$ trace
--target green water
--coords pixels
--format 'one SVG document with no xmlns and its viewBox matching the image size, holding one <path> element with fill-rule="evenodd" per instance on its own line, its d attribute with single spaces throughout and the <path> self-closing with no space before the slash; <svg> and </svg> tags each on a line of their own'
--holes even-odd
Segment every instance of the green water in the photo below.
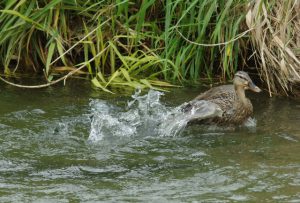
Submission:
<svg viewBox="0 0 300 203">
<path fill-rule="evenodd" d="M 179 136 L 167 136 L 151 135 L 152 127 L 144 128 L 141 133 L 130 136 L 108 136 L 111 130 L 117 132 L 118 128 L 108 127 L 105 139 L 95 142 L 89 141 L 94 104 L 104 101 L 117 116 L 119 112 L 126 112 L 125 107 L 132 98 L 128 95 L 120 96 L 106 95 L 90 89 L 89 85 L 85 85 L 69 82 L 66 87 L 55 87 L 39 90 L 24 90 L 1 85 L 0 90 L 1 97 L 0 104 L 0 202 L 167 202 L 300 202 L 300 102 L 284 98 L 269 98 L 266 94 L 250 95 L 253 102 L 257 127 L 232 130 L 223 130 L 219 129 L 211 131 L 204 130 L 197 126 L 190 126 Z M 167 107 L 173 107 L 194 97 L 200 91 L 196 89 L 175 89 L 161 97 L 161 104 Z"/>
</svg>

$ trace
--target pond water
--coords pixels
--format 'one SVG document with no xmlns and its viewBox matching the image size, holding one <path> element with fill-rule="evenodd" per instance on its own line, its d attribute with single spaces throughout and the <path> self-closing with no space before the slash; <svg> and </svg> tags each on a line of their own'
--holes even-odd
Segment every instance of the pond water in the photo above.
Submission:
<svg viewBox="0 0 300 203">
<path fill-rule="evenodd" d="M 134 91 L 122 96 L 108 95 L 91 89 L 89 85 L 70 81 L 65 87 L 53 87 L 37 90 L 18 89 L 1 84 L 0 91 L 1 96 L 0 105 L 0 202 L 182 202 L 300 202 L 300 102 L 285 98 L 269 98 L 267 94 L 250 94 L 255 113 L 256 125 L 234 129 L 205 129 L 196 125 L 175 129 L 164 129 L 167 117 L 178 105 L 193 98 L 200 92 L 199 88 L 182 88 L 174 89 L 164 95 L 154 91 L 134 95 Z"/>
</svg>

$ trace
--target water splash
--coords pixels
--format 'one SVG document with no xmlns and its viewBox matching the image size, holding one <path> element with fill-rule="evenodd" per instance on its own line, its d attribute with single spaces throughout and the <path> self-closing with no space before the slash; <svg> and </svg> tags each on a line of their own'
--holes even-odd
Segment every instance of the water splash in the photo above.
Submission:
<svg viewBox="0 0 300 203">
<path fill-rule="evenodd" d="M 219 115 L 222 113 L 221 109 L 216 105 L 207 101 L 199 101 L 187 112 L 183 112 L 182 109 L 183 105 L 176 107 L 168 107 L 160 102 L 160 97 L 165 94 L 161 92 L 150 90 L 146 95 L 141 95 L 141 90 L 137 90 L 133 96 L 132 94 L 132 100 L 128 102 L 126 108 L 122 109 L 118 107 L 101 100 L 92 100 L 90 103 L 90 107 L 92 112 L 91 131 L 90 129 L 89 141 L 95 142 L 114 136 L 120 137 L 125 136 L 172 136 L 179 135 L 186 126 L 189 121 L 193 119 L 202 119 Z"/>
<path fill-rule="evenodd" d="M 116 112 L 115 109 L 104 101 L 98 100 L 92 100 L 90 104 L 92 111 L 92 116 L 91 129 L 89 139 L 90 141 L 94 141 L 96 142 L 102 140 L 106 136 L 131 136 L 136 134 L 136 123 L 132 120 L 136 117 L 134 112 L 127 117 L 125 116 L 126 112 Z"/>
<path fill-rule="evenodd" d="M 106 101 L 98 100 L 91 100 L 90 105 L 92 112 L 92 116 L 91 129 L 89 139 L 91 141 L 97 141 L 101 140 L 106 137 L 116 136 L 120 137 L 125 136 L 134 136 L 139 134 L 148 135 L 155 135 L 154 129 L 156 129 L 159 123 L 158 120 L 161 114 L 168 111 L 164 105 L 160 103 L 160 97 L 163 93 L 155 91 L 150 91 L 145 95 L 140 95 L 142 91 L 138 90 L 132 96 L 133 100 L 129 101 L 125 109 L 122 109 L 107 103 Z"/>
<path fill-rule="evenodd" d="M 173 135 L 177 135 L 181 133 L 184 128 L 185 128 L 189 121 L 193 120 L 197 120 L 199 121 L 205 119 L 214 117 L 219 116 L 221 116 L 223 112 L 218 105 L 215 104 L 208 101 L 202 100 L 200 100 L 193 103 L 193 104 L 188 111 L 183 111 L 184 107 L 189 103 L 185 103 L 171 110 L 167 116 L 163 118 L 163 121 L 160 127 L 160 134 L 164 136 Z"/>
</svg>

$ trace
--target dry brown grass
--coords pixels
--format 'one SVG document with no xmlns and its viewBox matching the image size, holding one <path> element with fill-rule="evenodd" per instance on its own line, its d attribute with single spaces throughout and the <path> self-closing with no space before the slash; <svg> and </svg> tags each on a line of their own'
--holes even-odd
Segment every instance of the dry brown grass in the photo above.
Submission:
<svg viewBox="0 0 300 203">
<path fill-rule="evenodd" d="M 263 80 L 266 81 L 270 95 L 284 92 L 286 94 L 294 93 L 292 88 L 300 84 L 300 5 L 300 0 L 270 0 L 272 1 L 255 0 L 250 6 L 246 17 L 246 21 L 249 28 L 254 28 L 251 33 L 251 40 L 256 51 L 255 55 L 259 64 L 259 71 Z"/>
</svg>

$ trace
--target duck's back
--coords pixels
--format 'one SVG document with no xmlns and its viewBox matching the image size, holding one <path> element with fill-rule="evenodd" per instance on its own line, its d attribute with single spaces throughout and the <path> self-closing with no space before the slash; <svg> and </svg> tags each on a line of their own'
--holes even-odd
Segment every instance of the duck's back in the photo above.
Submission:
<svg viewBox="0 0 300 203">
<path fill-rule="evenodd" d="M 202 100 L 206 100 L 216 104 L 220 106 L 220 107 L 224 112 L 232 108 L 235 100 L 236 100 L 236 94 L 233 85 L 223 85 L 221 86 L 215 87 L 201 94 L 195 98 L 192 102 L 195 101 Z"/>
</svg>

